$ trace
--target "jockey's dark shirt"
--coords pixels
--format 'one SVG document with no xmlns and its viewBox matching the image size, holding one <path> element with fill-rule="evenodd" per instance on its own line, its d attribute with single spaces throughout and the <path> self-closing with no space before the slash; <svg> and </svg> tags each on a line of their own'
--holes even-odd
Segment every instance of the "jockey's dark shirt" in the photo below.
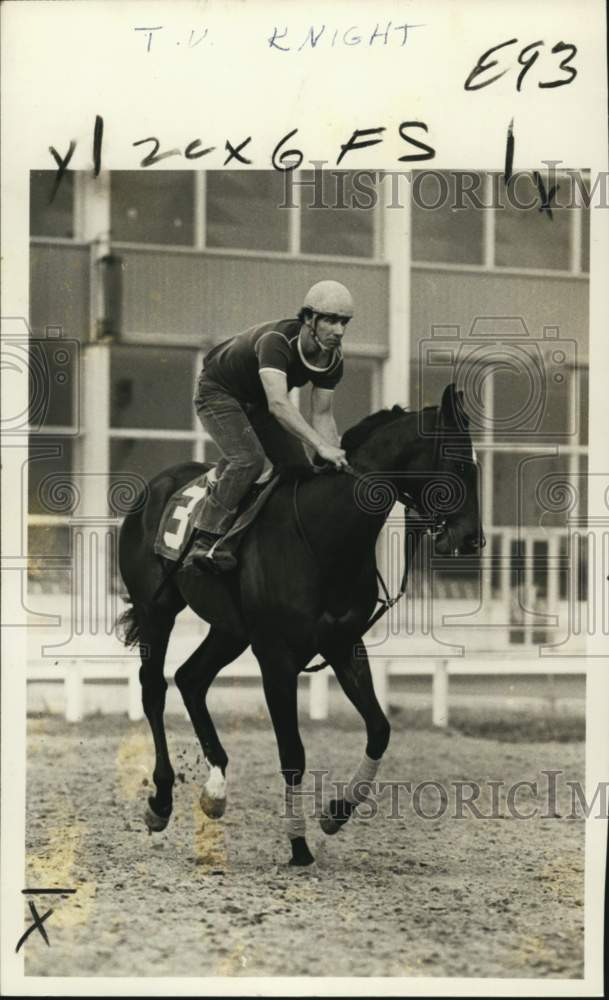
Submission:
<svg viewBox="0 0 609 1000">
<path fill-rule="evenodd" d="M 214 347 L 205 357 L 202 375 L 212 380 L 240 402 L 258 405 L 266 405 L 266 397 L 259 372 L 266 370 L 277 371 L 286 374 L 288 390 L 310 382 L 318 388 L 334 389 L 343 375 L 343 362 L 340 350 L 335 350 L 328 365 L 324 368 L 316 367 L 305 359 L 299 341 L 300 321 L 296 319 L 284 319 L 259 324 Z"/>
</svg>

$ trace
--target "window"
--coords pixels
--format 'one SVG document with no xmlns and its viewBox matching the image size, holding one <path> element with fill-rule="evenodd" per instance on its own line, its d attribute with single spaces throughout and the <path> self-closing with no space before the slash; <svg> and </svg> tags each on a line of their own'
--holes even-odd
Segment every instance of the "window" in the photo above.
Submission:
<svg viewBox="0 0 609 1000">
<path fill-rule="evenodd" d="M 140 439 L 134 438 L 116 438 L 111 440 L 110 463 L 110 478 L 115 483 L 121 479 L 121 473 L 140 477 L 147 482 L 170 466 L 193 460 L 193 443 L 187 440 L 159 440 L 146 438 Z"/>
<path fill-rule="evenodd" d="M 134 477 L 146 482 L 170 466 L 191 461 L 216 462 L 220 454 L 213 442 L 206 438 L 195 413 L 193 402 L 195 376 L 199 371 L 201 355 L 197 350 L 117 346 L 112 348 L 110 372 L 110 479 L 115 489 L 123 479 L 133 489 Z"/>
<path fill-rule="evenodd" d="M 496 265 L 500 267 L 554 269 L 568 270 L 570 266 L 570 209 L 560 207 L 560 194 L 555 195 L 558 202 L 552 201 L 551 216 L 545 211 L 540 211 L 540 194 L 532 174 L 521 173 L 514 176 L 508 194 L 501 184 L 498 189 L 500 206 L 496 212 L 495 231 L 496 235 L 495 258 Z"/>
<path fill-rule="evenodd" d="M 412 192 L 412 256 L 415 261 L 442 262 L 464 264 L 483 264 L 483 214 L 485 210 L 472 205 L 465 191 L 473 187 L 478 175 L 452 171 L 425 171 L 413 173 Z"/>
<path fill-rule="evenodd" d="M 565 357 L 564 351 L 554 352 L 544 359 L 535 350 L 529 352 L 528 347 L 505 342 L 498 351 L 496 368 L 493 372 L 493 436 L 496 441 L 512 442 L 515 438 L 534 441 L 540 437 L 576 442 L 572 434 L 575 429 L 570 413 L 570 382 L 575 373 L 564 364 L 552 360 L 555 353 L 560 359 Z M 501 363 L 502 354 L 506 361 Z"/>
<path fill-rule="evenodd" d="M 71 531 L 69 525 L 59 522 L 55 524 L 29 524 L 27 534 L 28 568 L 28 586 L 31 592 L 58 593 L 69 593 L 73 580 L 73 573 L 69 567 L 72 557 Z"/>
<path fill-rule="evenodd" d="M 72 438 L 46 435 L 30 435 L 28 465 L 28 482 L 29 510 L 30 514 L 66 516 L 73 512 L 77 503 L 78 495 L 71 481 L 72 459 Z"/>
<path fill-rule="evenodd" d="M 568 460 L 565 456 L 545 455 L 536 456 L 520 453 L 495 453 L 493 457 L 493 494 L 492 523 L 499 526 L 544 527 L 564 527 L 572 504 L 572 493 L 568 471 Z"/>
<path fill-rule="evenodd" d="M 578 462 L 578 481 L 574 484 L 577 495 L 577 506 L 573 513 L 573 517 L 578 520 L 586 519 L 588 514 L 588 457 L 580 454 Z"/>
<path fill-rule="evenodd" d="M 79 378 L 78 366 L 79 362 L 78 347 L 72 340 L 54 339 L 50 338 L 46 340 L 31 338 L 29 346 L 29 392 L 30 420 L 33 427 L 38 427 L 42 425 L 70 427 L 74 424 L 74 390 Z"/>
<path fill-rule="evenodd" d="M 58 172 L 52 170 L 47 171 L 30 171 L 30 232 L 32 236 L 74 238 L 74 173 L 69 171 L 65 172 L 53 199 L 51 200 Z"/>
<path fill-rule="evenodd" d="M 111 176 L 110 198 L 111 202 L 111 236 L 114 241 L 192 246 L 194 242 L 194 188 L 195 176 L 193 171 L 112 171 Z"/>
<path fill-rule="evenodd" d="M 72 550 L 69 524 L 28 524 L 28 555 L 30 560 L 34 559 L 37 575 L 52 568 L 50 561 L 59 558 L 63 560 L 69 560 Z"/>
<path fill-rule="evenodd" d="M 350 172 L 346 171 L 303 171 L 298 177 L 301 212 L 301 252 L 310 254 L 372 257 L 374 253 L 374 208 L 376 197 L 374 189 L 375 175 L 367 171 Z"/>
<path fill-rule="evenodd" d="M 176 349 L 120 346 L 112 348 L 111 363 L 111 426 L 118 428 L 130 428 L 176 430 L 193 430 L 193 410 L 194 358 L 196 352 L 185 349 Z"/>
<path fill-rule="evenodd" d="M 70 591 L 72 577 L 70 569 L 71 551 L 70 519 L 78 504 L 79 492 L 72 475 L 74 457 L 73 452 L 77 428 L 79 362 L 78 345 L 71 340 L 50 337 L 29 340 L 29 399 L 30 421 L 35 432 L 30 434 L 28 461 L 28 507 L 31 518 L 27 533 L 28 569 L 28 585 L 33 592 L 57 593 Z"/>
<path fill-rule="evenodd" d="M 579 442 L 582 444 L 588 444 L 589 397 L 589 377 L 588 368 L 580 368 L 575 374 L 579 379 L 578 410 L 576 417 L 579 433 Z"/>
<path fill-rule="evenodd" d="M 288 251 L 288 210 L 280 208 L 284 198 L 283 188 L 284 180 L 281 172 L 252 170 L 248 171 L 210 171 L 206 173 L 206 245 L 210 247 L 240 248 L 253 250 Z"/>
</svg>

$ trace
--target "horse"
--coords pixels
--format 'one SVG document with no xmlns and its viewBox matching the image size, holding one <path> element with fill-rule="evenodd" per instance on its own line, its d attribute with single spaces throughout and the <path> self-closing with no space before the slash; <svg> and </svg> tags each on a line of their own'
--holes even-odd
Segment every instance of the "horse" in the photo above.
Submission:
<svg viewBox="0 0 609 1000">
<path fill-rule="evenodd" d="M 171 815 L 174 778 L 163 725 L 167 685 L 162 668 L 175 618 L 187 605 L 211 627 L 199 646 L 178 669 L 174 678 L 200 743 L 209 772 L 199 800 L 206 815 L 218 819 L 225 811 L 228 758 L 207 708 L 206 695 L 216 675 L 250 646 L 260 666 L 264 693 L 275 734 L 284 782 L 286 829 L 291 848 L 290 865 L 305 866 L 315 861 L 307 844 L 301 785 L 305 769 L 305 752 L 299 732 L 297 712 L 297 676 L 318 653 L 330 664 L 343 690 L 364 721 L 367 736 L 364 756 L 341 798 L 332 800 L 320 822 L 328 835 L 341 829 L 362 799 L 361 789 L 372 781 L 390 740 L 390 725 L 377 700 L 362 638 L 378 599 L 375 542 L 396 500 L 418 511 L 434 529 L 435 550 L 439 556 L 476 555 L 485 543 L 480 517 L 478 470 L 461 393 L 451 384 L 443 392 L 441 404 L 413 412 L 397 406 L 367 416 L 342 436 L 349 469 L 319 476 L 300 472 L 281 479 L 241 542 L 237 569 L 222 574 L 179 568 L 154 553 L 153 543 L 167 499 L 210 466 L 193 462 L 170 467 L 151 480 L 143 497 L 124 518 L 119 539 L 119 566 L 131 604 L 118 621 L 125 645 L 140 645 L 142 701 L 155 744 L 154 795 L 149 797 L 145 820 L 151 833 L 165 829 Z"/>
</svg>

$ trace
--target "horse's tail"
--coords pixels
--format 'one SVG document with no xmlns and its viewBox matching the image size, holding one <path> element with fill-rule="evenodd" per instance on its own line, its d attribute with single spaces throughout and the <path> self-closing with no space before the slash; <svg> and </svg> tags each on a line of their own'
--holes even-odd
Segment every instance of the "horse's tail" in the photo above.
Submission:
<svg viewBox="0 0 609 1000">
<path fill-rule="evenodd" d="M 116 622 L 115 629 L 118 637 L 125 646 L 130 647 L 137 645 L 140 639 L 139 626 L 137 619 L 135 607 L 131 605 L 124 611 L 119 616 Z"/>
</svg>

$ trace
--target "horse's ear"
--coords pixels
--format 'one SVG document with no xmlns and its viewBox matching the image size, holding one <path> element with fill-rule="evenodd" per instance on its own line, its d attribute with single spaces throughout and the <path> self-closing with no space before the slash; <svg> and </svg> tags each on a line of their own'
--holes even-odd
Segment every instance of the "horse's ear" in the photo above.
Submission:
<svg viewBox="0 0 609 1000">
<path fill-rule="evenodd" d="M 446 417 L 450 418 L 454 415 L 456 407 L 456 387 L 453 382 L 445 387 L 442 397 L 441 406 L 442 414 Z"/>
<path fill-rule="evenodd" d="M 461 430 L 466 429 L 469 423 L 468 418 L 463 406 L 463 391 L 457 390 L 455 384 L 451 383 L 444 390 L 441 403 L 441 411 L 444 419 L 448 426 L 454 426 Z"/>
</svg>

